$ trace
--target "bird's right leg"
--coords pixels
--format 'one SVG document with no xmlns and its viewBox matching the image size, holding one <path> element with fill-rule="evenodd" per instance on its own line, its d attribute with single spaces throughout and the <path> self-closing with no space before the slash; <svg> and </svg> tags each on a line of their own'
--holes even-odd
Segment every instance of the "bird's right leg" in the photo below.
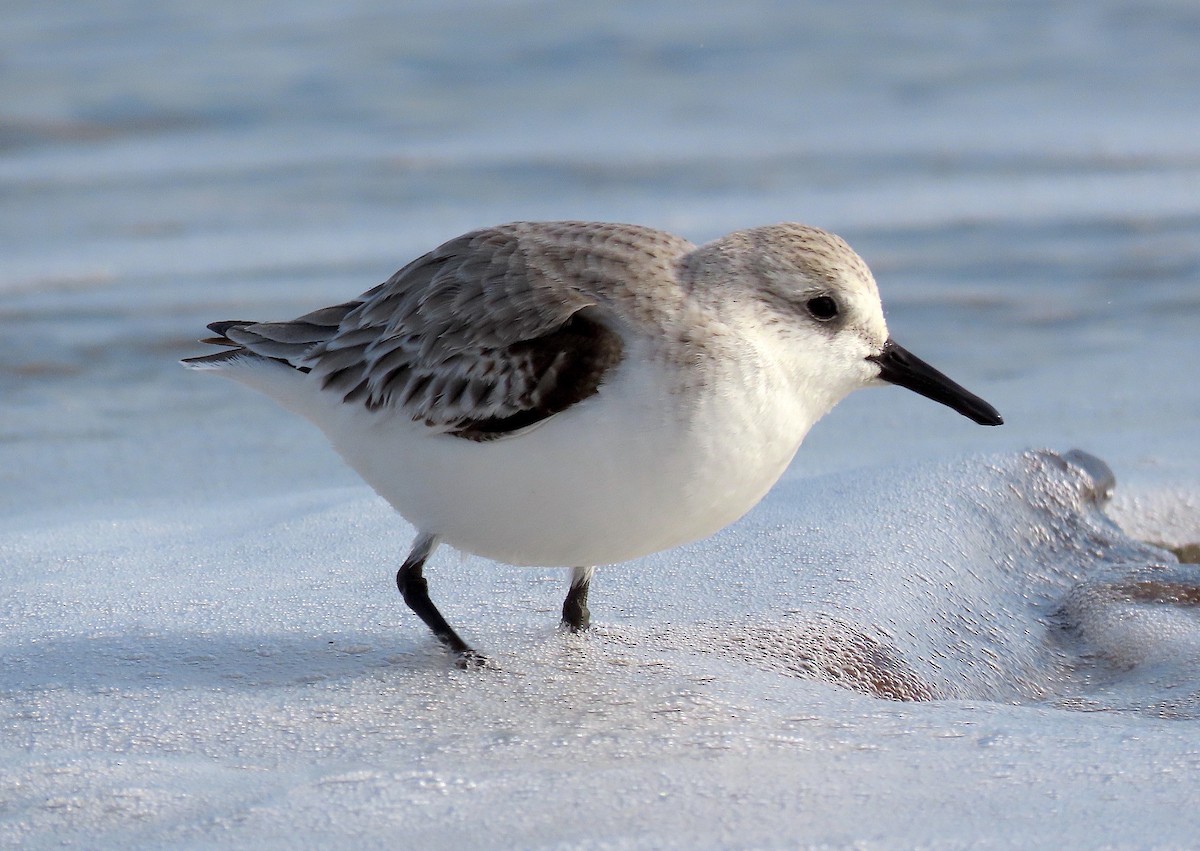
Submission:
<svg viewBox="0 0 1200 851">
<path fill-rule="evenodd" d="M 439 543 L 436 535 L 421 533 L 416 540 L 408 556 L 396 574 L 396 582 L 406 604 L 430 629 L 436 637 L 454 653 L 459 667 L 474 667 L 482 664 L 487 660 L 467 644 L 450 626 L 429 597 L 428 584 L 423 575 L 423 566 Z"/>
</svg>

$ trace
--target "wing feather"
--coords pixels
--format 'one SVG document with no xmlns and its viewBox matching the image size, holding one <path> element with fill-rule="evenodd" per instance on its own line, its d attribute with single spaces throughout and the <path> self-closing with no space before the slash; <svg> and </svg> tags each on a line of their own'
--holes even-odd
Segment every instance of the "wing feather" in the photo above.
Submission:
<svg viewBox="0 0 1200 851">
<path fill-rule="evenodd" d="M 610 371 L 620 362 L 629 334 L 653 333 L 662 320 L 652 312 L 681 298 L 674 265 L 695 246 L 678 237 L 638 226 L 567 222 L 511 224 L 464 234 L 408 264 L 385 282 L 352 301 L 312 312 L 287 323 L 217 323 L 211 327 L 231 343 L 310 372 L 323 388 L 371 410 L 397 409 L 433 429 L 476 440 L 490 439 L 540 421 L 596 393 Z M 653 300 L 638 297 L 651 288 L 658 289 Z"/>
</svg>

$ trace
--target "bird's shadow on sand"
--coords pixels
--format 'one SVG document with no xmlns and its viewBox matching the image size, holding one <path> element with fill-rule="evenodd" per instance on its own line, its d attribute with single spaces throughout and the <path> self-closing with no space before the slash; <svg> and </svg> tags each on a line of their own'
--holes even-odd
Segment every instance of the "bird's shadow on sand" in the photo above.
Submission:
<svg viewBox="0 0 1200 851">
<path fill-rule="evenodd" d="M 377 635 L 330 634 L 320 635 L 159 633 L 151 635 L 122 634 L 49 638 L 8 648 L 0 658 L 0 692 L 70 689 L 82 690 L 256 689 L 285 687 L 360 678 L 385 669 L 393 676 L 422 671 L 455 670 L 448 654 L 433 641 L 399 637 L 383 643 Z"/>
</svg>

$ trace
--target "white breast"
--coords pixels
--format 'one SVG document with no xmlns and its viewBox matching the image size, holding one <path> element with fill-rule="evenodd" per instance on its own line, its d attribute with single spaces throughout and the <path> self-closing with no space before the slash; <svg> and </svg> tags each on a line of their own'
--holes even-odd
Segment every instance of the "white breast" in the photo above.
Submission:
<svg viewBox="0 0 1200 851">
<path fill-rule="evenodd" d="M 574 566 L 620 562 L 705 537 L 737 519 L 759 501 L 786 467 L 811 423 L 810 414 L 789 399 L 785 378 L 757 365 L 748 384 L 742 374 L 714 376 L 706 386 L 681 394 L 678 373 L 632 352 L 597 394 L 519 435 L 482 443 L 437 434 L 386 411 L 369 412 L 320 392 L 322 409 L 300 411 L 321 427 L 348 463 L 410 522 L 461 550 L 517 565 Z"/>
</svg>

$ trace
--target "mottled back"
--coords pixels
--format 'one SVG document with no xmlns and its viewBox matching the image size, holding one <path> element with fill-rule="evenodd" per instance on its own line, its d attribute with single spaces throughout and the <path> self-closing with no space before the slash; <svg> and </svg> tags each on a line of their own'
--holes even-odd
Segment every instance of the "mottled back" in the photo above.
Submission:
<svg viewBox="0 0 1200 851">
<path fill-rule="evenodd" d="M 209 326 L 223 336 L 210 342 L 232 345 L 311 373 L 326 389 L 372 410 L 396 408 L 432 428 L 475 440 L 489 439 L 531 425 L 593 395 L 623 356 L 625 333 L 640 324 L 642 333 L 661 321 L 663 309 L 679 302 L 676 263 L 694 246 L 686 240 L 652 229 L 631 225 L 570 222 L 518 223 L 465 233 L 407 265 L 386 282 L 350 302 L 319 310 L 287 323 L 222 322 Z M 614 296 L 628 303 L 620 313 L 611 308 Z M 239 349 L 209 358 L 237 355 Z"/>
</svg>

